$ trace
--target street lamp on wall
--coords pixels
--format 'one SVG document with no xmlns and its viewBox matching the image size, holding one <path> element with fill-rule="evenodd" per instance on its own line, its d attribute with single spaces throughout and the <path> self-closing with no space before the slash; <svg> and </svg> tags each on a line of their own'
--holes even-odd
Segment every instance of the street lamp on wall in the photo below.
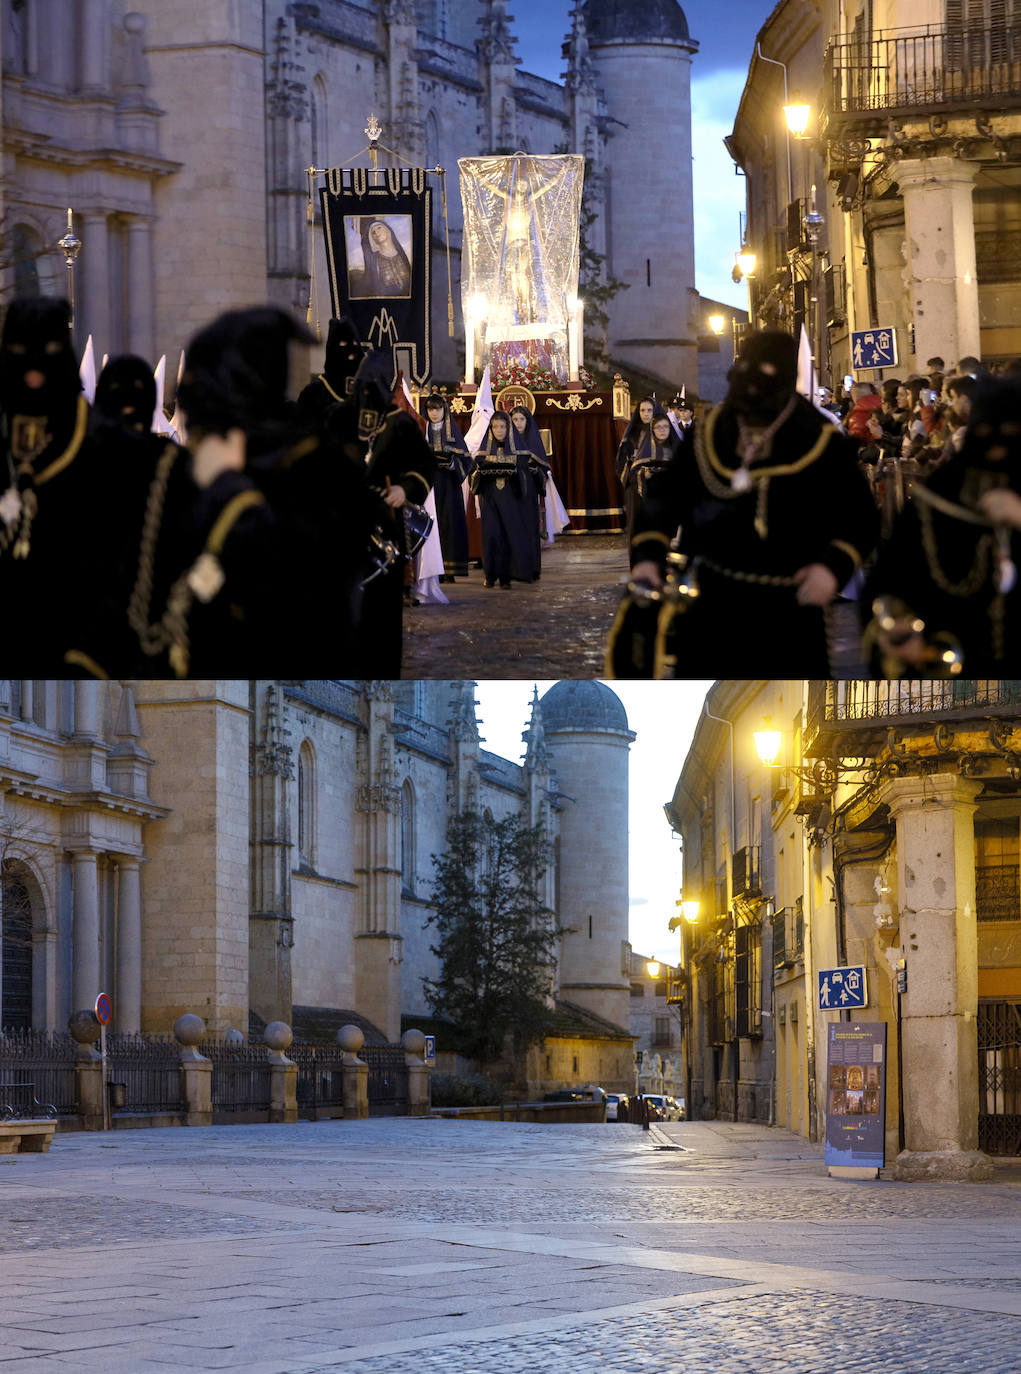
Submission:
<svg viewBox="0 0 1021 1374">
<path fill-rule="evenodd" d="M 811 113 L 810 106 L 799 102 L 785 104 L 783 109 L 788 129 L 796 138 L 804 138 L 806 133 Z"/>
</svg>

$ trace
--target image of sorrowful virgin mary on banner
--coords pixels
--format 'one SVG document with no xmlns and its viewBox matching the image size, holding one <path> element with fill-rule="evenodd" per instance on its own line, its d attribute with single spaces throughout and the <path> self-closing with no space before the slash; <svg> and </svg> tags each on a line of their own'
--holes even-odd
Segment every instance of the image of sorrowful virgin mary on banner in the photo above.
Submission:
<svg viewBox="0 0 1021 1374">
<path fill-rule="evenodd" d="M 348 318 L 364 348 L 392 351 L 395 373 L 402 370 L 409 383 L 424 385 L 431 373 L 430 297 L 431 190 L 426 186 L 424 169 L 333 168 L 326 172 L 326 184 L 320 192 L 333 316 Z"/>
<path fill-rule="evenodd" d="M 347 216 L 344 221 L 347 251 L 349 299 L 363 299 L 381 297 L 410 297 L 412 286 L 412 221 L 409 215 L 391 216 Z"/>
</svg>

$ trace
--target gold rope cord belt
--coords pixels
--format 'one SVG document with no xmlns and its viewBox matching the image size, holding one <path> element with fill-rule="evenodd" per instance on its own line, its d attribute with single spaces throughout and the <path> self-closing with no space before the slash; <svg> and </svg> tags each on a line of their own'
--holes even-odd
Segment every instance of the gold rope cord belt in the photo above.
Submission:
<svg viewBox="0 0 1021 1374">
<path fill-rule="evenodd" d="M 697 561 L 698 566 L 709 570 L 730 579 L 759 585 L 781 587 L 793 587 L 797 585 L 794 576 L 762 574 L 726 568 L 710 559 L 700 556 Z"/>
</svg>

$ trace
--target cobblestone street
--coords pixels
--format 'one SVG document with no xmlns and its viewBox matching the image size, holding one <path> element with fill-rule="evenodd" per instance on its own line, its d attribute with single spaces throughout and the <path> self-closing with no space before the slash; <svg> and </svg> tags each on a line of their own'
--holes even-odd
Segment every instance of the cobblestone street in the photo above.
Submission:
<svg viewBox="0 0 1021 1374">
<path fill-rule="evenodd" d="M 552 548 L 544 549 L 542 579 L 534 584 L 514 583 L 510 592 L 484 588 L 481 569 L 442 588 L 449 599 L 448 605 L 425 604 L 404 611 L 403 679 L 464 678 L 555 679 L 603 677 L 607 637 L 629 573 L 623 534 L 607 535 L 561 536 Z M 829 610 L 829 635 L 832 675 L 841 678 L 867 675 L 861 660 L 858 609 L 853 603 L 838 602 Z M 755 643 L 749 641 L 749 669 L 753 666 Z M 700 676 L 701 666 L 692 664 L 686 675 Z"/>
<path fill-rule="evenodd" d="M 531 584 L 513 583 L 510 591 L 483 588 L 483 571 L 473 568 L 468 577 L 443 586 L 449 605 L 425 605 L 405 611 L 405 642 L 402 673 L 403 678 L 592 678 L 604 674 L 605 641 L 629 570 L 623 534 L 605 535 L 560 536 L 553 547 L 543 549 L 541 581 Z"/>
<path fill-rule="evenodd" d="M 1017 1240 L 1021 1208 L 1021 1173 L 1006 1164 L 988 1185 L 849 1183 L 827 1179 L 820 1150 L 785 1132 L 729 1123 L 587 1126 L 378 1119 L 373 1120 L 60 1135 L 49 1154 L 0 1160 L 0 1365 L 19 1371 L 67 1371 L 88 1365 L 108 1371 L 243 1369 L 257 1374 L 309 1374 L 343 1367 L 354 1374 L 535 1371 L 818 1371 L 1003 1373 L 1021 1368 L 1021 1268 Z"/>
</svg>

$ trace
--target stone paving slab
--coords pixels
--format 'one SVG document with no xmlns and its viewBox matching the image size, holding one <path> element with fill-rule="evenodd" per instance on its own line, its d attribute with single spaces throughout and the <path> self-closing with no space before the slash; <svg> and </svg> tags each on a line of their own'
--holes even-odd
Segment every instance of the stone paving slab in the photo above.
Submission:
<svg viewBox="0 0 1021 1374">
<path fill-rule="evenodd" d="M 0 1369 L 55 1374 L 96 1366 L 108 1374 L 223 1368 L 254 1374 L 308 1374 L 342 1365 L 353 1370 L 562 1370 L 804 1370 L 851 1368 L 854 1374 L 1011 1371 L 1021 1345 L 1021 1289 L 1017 1241 L 1021 1178 L 1006 1171 L 984 1185 L 843 1184 L 826 1178 L 818 1151 L 786 1133 L 722 1123 L 685 1123 L 683 1151 L 659 1151 L 660 1134 L 627 1127 L 413 1121 L 380 1121 L 148 1131 L 110 1143 L 94 1136 L 63 1136 L 48 1156 L 19 1156 L 17 1171 L 0 1169 Z M 1 1224 L 5 1215 L 59 1222 L 49 1249 L 30 1243 L 35 1231 Z"/>
</svg>

